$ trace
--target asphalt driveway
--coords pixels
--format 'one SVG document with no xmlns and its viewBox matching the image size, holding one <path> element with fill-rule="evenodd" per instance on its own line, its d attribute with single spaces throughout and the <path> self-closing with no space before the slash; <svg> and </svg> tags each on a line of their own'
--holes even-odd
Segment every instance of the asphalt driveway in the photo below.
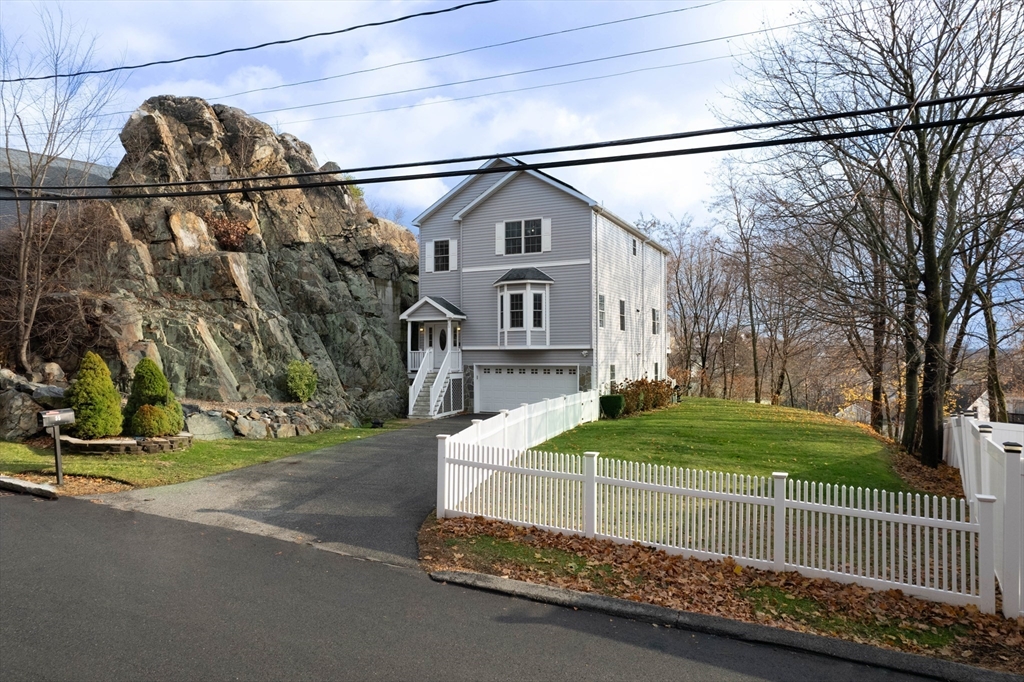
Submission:
<svg viewBox="0 0 1024 682">
<path fill-rule="evenodd" d="M 398 430 L 186 483 L 99 496 L 105 503 L 117 509 L 141 512 L 296 542 L 311 542 L 326 550 L 415 567 L 417 558 L 416 534 L 425 517 L 435 508 L 437 434 L 454 434 L 470 425 L 472 416 L 460 416 L 447 419 L 426 421 Z"/>
</svg>

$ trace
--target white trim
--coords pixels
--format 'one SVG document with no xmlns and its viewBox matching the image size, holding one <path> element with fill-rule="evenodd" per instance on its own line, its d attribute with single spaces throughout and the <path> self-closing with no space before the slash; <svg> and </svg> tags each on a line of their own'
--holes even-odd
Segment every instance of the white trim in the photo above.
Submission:
<svg viewBox="0 0 1024 682">
<path fill-rule="evenodd" d="M 593 208 L 594 212 L 606 218 L 639 239 L 667 255 L 669 252 L 667 248 L 651 238 L 623 219 L 602 206 L 594 205 Z"/>
<path fill-rule="evenodd" d="M 469 175 L 436 201 L 412 221 L 413 226 L 420 227 L 422 222 L 428 218 L 445 204 L 452 198 L 459 193 L 470 183 L 483 175 Z M 491 159 L 484 163 L 480 168 L 486 168 L 491 167 L 499 162 L 503 162 L 509 165 L 516 165 L 508 162 L 506 159 Z"/>
<path fill-rule="evenodd" d="M 577 260 L 554 261 L 539 263 L 515 263 L 513 266 L 508 263 L 492 266 L 482 266 L 466 267 L 462 271 L 468 273 L 507 270 L 517 268 L 523 268 L 534 267 L 539 269 L 543 268 L 567 266 L 586 265 L 590 264 L 590 259 L 581 259 Z"/>
<path fill-rule="evenodd" d="M 551 252 L 551 218 L 542 218 L 542 230 L 541 234 L 542 242 L 542 252 Z"/>
<path fill-rule="evenodd" d="M 466 315 L 456 315 L 443 306 L 434 301 L 428 296 L 422 298 L 401 314 L 399 320 L 408 320 L 408 316 L 424 305 L 428 303 L 440 312 L 444 314 L 444 319 L 453 319 L 466 320 Z M 425 322 L 421 320 L 420 322 Z"/>
<path fill-rule="evenodd" d="M 434 273 L 434 258 L 435 240 L 430 240 L 426 242 L 425 251 L 425 265 L 424 269 L 425 273 Z"/>
<path fill-rule="evenodd" d="M 493 346 L 462 346 L 462 350 L 467 351 L 480 351 L 509 350 L 513 351 L 520 350 L 545 351 L 550 350 L 586 350 L 590 352 L 591 348 L 586 346 L 564 345 L 558 345 L 536 346 L 529 347 L 522 345 L 513 346 L 503 345 L 495 345 Z M 563 365 L 566 363 L 556 363 L 555 364 Z M 499 364 L 511 364 L 509 363 L 496 363 Z"/>
<path fill-rule="evenodd" d="M 505 185 L 518 175 L 521 171 L 513 170 L 505 175 L 490 187 L 479 195 L 454 215 L 451 220 L 457 221 L 461 221 L 466 215 Z"/>
</svg>

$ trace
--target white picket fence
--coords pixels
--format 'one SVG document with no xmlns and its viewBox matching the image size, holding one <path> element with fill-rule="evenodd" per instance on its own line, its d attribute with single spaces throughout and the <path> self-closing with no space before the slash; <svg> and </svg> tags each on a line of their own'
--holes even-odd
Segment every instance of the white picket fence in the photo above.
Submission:
<svg viewBox="0 0 1024 682">
<path fill-rule="evenodd" d="M 1021 444 L 1024 440 L 1024 425 L 998 423 L 982 424 L 971 416 L 960 414 L 952 417 L 945 423 L 944 458 L 949 465 L 959 468 L 965 495 L 970 501 L 980 495 L 992 496 L 995 500 L 993 507 L 994 525 L 994 568 L 1002 593 L 1003 615 L 1007 617 L 1024 616 L 1024 463 L 1021 452 Z"/>
<path fill-rule="evenodd" d="M 527 449 L 555 435 L 560 422 L 566 429 L 597 418 L 597 396 L 581 399 L 575 413 L 560 405 L 527 406 L 473 426 L 453 436 L 439 436 L 437 517 L 479 516 L 556 531 L 621 542 L 639 542 L 677 554 L 705 559 L 734 558 L 739 564 L 777 571 L 789 571 L 882 589 L 900 589 L 909 594 L 955 604 L 973 604 L 985 612 L 995 612 L 993 497 L 980 494 L 975 508 L 969 510 L 965 501 L 788 480 L 786 472 L 767 478 L 658 466 L 601 458 L 596 451 L 574 456 Z M 545 425 L 541 428 L 530 422 L 531 417 Z"/>
</svg>

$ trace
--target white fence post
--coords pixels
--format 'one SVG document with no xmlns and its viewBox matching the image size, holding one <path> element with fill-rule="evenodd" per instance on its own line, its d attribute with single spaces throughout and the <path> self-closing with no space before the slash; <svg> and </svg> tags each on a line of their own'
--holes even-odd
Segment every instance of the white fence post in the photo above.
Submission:
<svg viewBox="0 0 1024 682">
<path fill-rule="evenodd" d="M 994 505 L 996 498 L 990 495 L 977 494 L 975 498 L 977 502 L 979 529 L 978 558 L 979 594 L 980 601 L 979 610 L 984 613 L 995 613 L 995 592 L 994 529 Z"/>
<path fill-rule="evenodd" d="M 436 436 L 438 440 L 437 483 L 436 516 L 439 520 L 445 517 L 447 478 L 447 464 L 446 460 L 449 435 L 444 434 L 440 434 Z"/>
<path fill-rule="evenodd" d="M 990 465 L 987 446 L 987 441 L 991 441 L 993 428 L 988 424 L 979 424 L 977 428 L 979 432 L 979 438 L 977 455 L 979 459 L 980 469 L 980 484 L 976 492 L 986 495 L 992 495 L 993 493 L 991 482 Z"/>
<path fill-rule="evenodd" d="M 784 571 L 785 565 L 785 551 L 786 505 L 785 490 L 788 473 L 782 472 L 772 472 L 774 490 L 773 547 L 773 570 L 780 572 Z"/>
<path fill-rule="evenodd" d="M 596 477 L 598 452 L 584 452 L 584 496 L 583 519 L 584 535 L 589 538 L 595 537 L 597 525 L 596 506 Z"/>
<path fill-rule="evenodd" d="M 502 419 L 502 427 L 501 431 L 502 435 L 502 448 L 507 448 L 508 446 L 507 442 L 508 438 L 507 434 L 508 428 L 507 421 L 508 423 L 508 410 L 503 408 L 500 412 Z"/>
<path fill-rule="evenodd" d="M 471 422 L 473 426 L 471 428 L 475 427 L 474 432 L 474 444 L 480 444 L 481 438 L 481 425 L 483 421 L 482 419 L 472 419 Z"/>
<path fill-rule="evenodd" d="M 522 426 L 522 430 L 524 434 L 523 443 L 523 449 L 531 447 L 536 444 L 531 442 L 530 418 L 529 411 L 529 404 L 524 402 L 520 406 L 523 413 Z"/>
<path fill-rule="evenodd" d="M 1022 602 L 1024 598 L 1022 594 L 1022 572 L 1024 568 L 1022 561 L 1021 532 L 1020 525 L 1024 516 L 1024 502 L 1021 487 L 1021 462 L 1022 444 L 1014 442 L 1003 442 L 1003 448 L 1005 455 L 1005 468 L 1002 529 L 1003 557 L 1002 573 L 1005 584 L 1001 585 L 1003 596 L 1003 615 L 1008 618 L 1016 618 L 1022 610 Z"/>
</svg>

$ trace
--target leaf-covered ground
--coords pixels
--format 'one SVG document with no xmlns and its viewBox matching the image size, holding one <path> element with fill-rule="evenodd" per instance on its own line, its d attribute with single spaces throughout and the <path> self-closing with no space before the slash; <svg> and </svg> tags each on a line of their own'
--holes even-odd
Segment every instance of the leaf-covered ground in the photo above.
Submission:
<svg viewBox="0 0 1024 682">
<path fill-rule="evenodd" d="M 735 619 L 937 657 L 983 667 L 1019 673 L 1024 669 L 1024 623 L 981 613 L 970 607 L 958 607 L 909 597 L 896 590 L 881 592 L 858 586 L 807 578 L 795 573 L 777 573 L 741 567 L 733 561 L 703 561 L 675 556 L 637 544 L 626 545 L 523 528 L 479 518 L 437 520 L 431 515 L 420 530 L 420 561 L 427 570 L 468 570 Z"/>
</svg>

